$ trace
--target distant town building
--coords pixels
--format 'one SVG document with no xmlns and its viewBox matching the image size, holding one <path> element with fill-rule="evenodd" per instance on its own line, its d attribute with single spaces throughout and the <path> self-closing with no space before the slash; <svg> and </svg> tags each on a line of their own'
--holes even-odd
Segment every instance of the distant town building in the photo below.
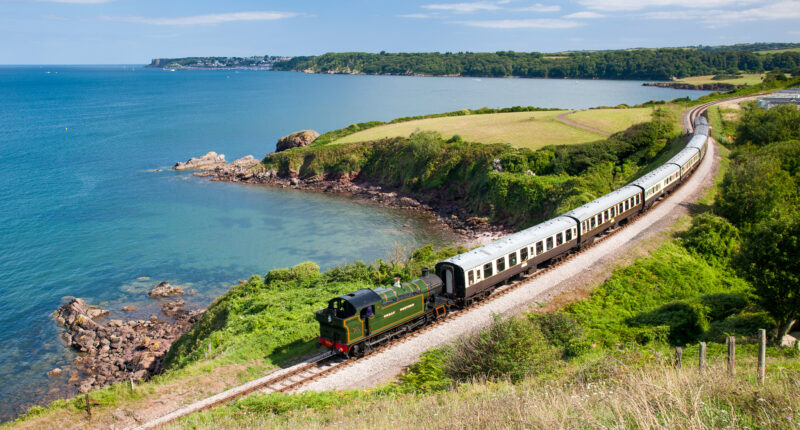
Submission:
<svg viewBox="0 0 800 430">
<path fill-rule="evenodd" d="M 791 88 L 789 89 L 782 90 L 766 96 L 760 97 L 757 100 L 758 105 L 765 109 L 769 109 L 775 106 L 789 103 L 793 104 L 800 109 L 800 88 Z"/>
</svg>

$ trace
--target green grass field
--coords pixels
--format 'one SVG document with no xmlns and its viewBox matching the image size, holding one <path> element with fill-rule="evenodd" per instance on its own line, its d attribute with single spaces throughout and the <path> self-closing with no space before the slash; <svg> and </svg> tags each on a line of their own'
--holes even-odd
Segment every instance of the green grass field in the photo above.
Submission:
<svg viewBox="0 0 800 430">
<path fill-rule="evenodd" d="M 769 54 L 773 54 L 789 52 L 800 52 L 800 48 L 790 48 L 786 49 L 772 50 L 756 51 L 757 54 L 763 54 L 761 55 Z"/>
<path fill-rule="evenodd" d="M 740 78 L 723 80 L 713 80 L 713 75 L 696 76 L 680 79 L 675 82 L 686 83 L 696 85 L 722 83 L 737 85 L 755 85 L 761 83 L 762 79 L 764 75 L 756 73 L 754 74 L 743 74 Z"/>
<path fill-rule="evenodd" d="M 573 126 L 560 122 L 556 117 L 568 111 L 544 111 L 540 112 L 523 112 L 488 114 L 432 118 L 379 126 L 351 134 L 332 143 L 348 143 L 375 140 L 388 137 L 407 136 L 416 131 L 437 131 L 447 138 L 457 134 L 467 141 L 486 143 L 509 143 L 514 146 L 535 149 L 550 145 L 575 144 L 590 142 L 606 138 L 601 134 Z M 578 112 L 567 117 L 573 121 L 611 133 L 626 129 L 634 124 L 648 121 L 651 112 L 650 108 L 637 108 L 635 109 L 602 109 Z"/>
<path fill-rule="evenodd" d="M 651 119 L 652 108 L 632 108 L 630 109 L 597 109 L 580 111 L 567 115 L 568 119 L 581 124 L 610 133 L 622 131 L 635 124 L 647 122 Z"/>
</svg>

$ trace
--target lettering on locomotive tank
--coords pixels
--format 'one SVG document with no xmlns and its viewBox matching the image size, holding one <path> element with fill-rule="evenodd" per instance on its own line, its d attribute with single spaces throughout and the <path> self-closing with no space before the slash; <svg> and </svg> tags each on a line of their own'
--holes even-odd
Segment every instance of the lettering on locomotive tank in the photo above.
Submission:
<svg viewBox="0 0 800 430">
<path fill-rule="evenodd" d="M 385 315 L 384 314 L 384 318 L 386 318 L 390 317 L 396 313 L 394 312 L 390 312 L 392 313 L 389 313 Z"/>
<path fill-rule="evenodd" d="M 414 306 L 414 304 L 409 304 L 411 305 L 408 305 L 400 309 L 401 312 Z"/>
</svg>

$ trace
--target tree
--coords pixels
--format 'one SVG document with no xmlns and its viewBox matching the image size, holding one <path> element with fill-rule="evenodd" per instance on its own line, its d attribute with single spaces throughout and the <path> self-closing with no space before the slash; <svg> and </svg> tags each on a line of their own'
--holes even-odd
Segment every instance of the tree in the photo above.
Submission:
<svg viewBox="0 0 800 430">
<path fill-rule="evenodd" d="M 719 195 L 716 204 L 716 212 L 729 220 L 735 225 L 740 227 L 755 224 L 762 220 L 776 217 L 786 201 L 791 201 L 795 191 L 795 184 L 788 172 L 782 169 L 779 161 L 770 156 L 761 156 L 753 154 L 740 154 L 724 177 L 719 190 Z"/>
<path fill-rule="evenodd" d="M 788 333 L 800 315 L 800 218 L 796 215 L 792 217 L 786 216 L 765 221 L 757 225 L 747 236 L 739 258 L 739 265 L 746 278 L 750 280 L 761 302 L 761 306 L 771 314 L 778 324 L 778 340 Z"/>
</svg>

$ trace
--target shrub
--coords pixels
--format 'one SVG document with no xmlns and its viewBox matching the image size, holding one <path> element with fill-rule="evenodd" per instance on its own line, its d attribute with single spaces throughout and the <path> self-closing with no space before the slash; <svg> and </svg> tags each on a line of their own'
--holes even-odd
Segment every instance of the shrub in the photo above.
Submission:
<svg viewBox="0 0 800 430">
<path fill-rule="evenodd" d="M 483 331 L 460 338 L 455 344 L 450 355 L 450 359 L 445 362 L 445 372 L 452 380 L 463 381 L 473 378 L 506 379 L 517 382 L 530 375 L 539 375 L 552 371 L 557 365 L 559 353 L 556 349 L 549 345 L 541 330 L 527 319 L 516 317 L 504 319 L 496 315 L 493 323 Z"/>
<path fill-rule="evenodd" d="M 453 382 L 445 372 L 445 362 L 451 358 L 451 350 L 444 348 L 433 348 L 422 355 L 419 361 L 410 366 L 407 372 L 400 376 L 401 389 L 417 392 L 432 392 L 445 390 L 451 386 Z"/>
<path fill-rule="evenodd" d="M 708 321 L 705 312 L 705 307 L 699 304 L 682 302 L 672 302 L 652 311 L 643 313 L 636 316 L 628 321 L 632 326 L 668 326 L 669 330 L 668 341 L 674 345 L 682 345 L 694 342 L 701 336 L 708 327 Z"/>
<path fill-rule="evenodd" d="M 733 255 L 737 252 L 740 245 L 740 237 L 737 228 L 724 218 L 709 213 L 705 213 L 694 217 L 692 225 L 686 232 L 681 235 L 681 242 L 688 249 L 714 261 L 722 263 L 727 263 Z"/>
<path fill-rule="evenodd" d="M 584 336 L 583 329 L 575 320 L 572 316 L 561 312 L 553 312 L 555 313 L 537 314 L 531 313 L 528 317 L 534 325 L 538 327 L 550 345 L 563 350 L 563 358 L 575 357 L 584 353 L 590 349 L 590 345 Z"/>
<path fill-rule="evenodd" d="M 731 316 L 723 320 L 712 323 L 707 332 L 702 336 L 705 340 L 713 342 L 724 342 L 728 336 L 737 336 L 738 338 L 754 336 L 759 329 L 773 330 L 776 326 L 775 320 L 766 312 L 758 312 L 747 313 Z"/>
</svg>

